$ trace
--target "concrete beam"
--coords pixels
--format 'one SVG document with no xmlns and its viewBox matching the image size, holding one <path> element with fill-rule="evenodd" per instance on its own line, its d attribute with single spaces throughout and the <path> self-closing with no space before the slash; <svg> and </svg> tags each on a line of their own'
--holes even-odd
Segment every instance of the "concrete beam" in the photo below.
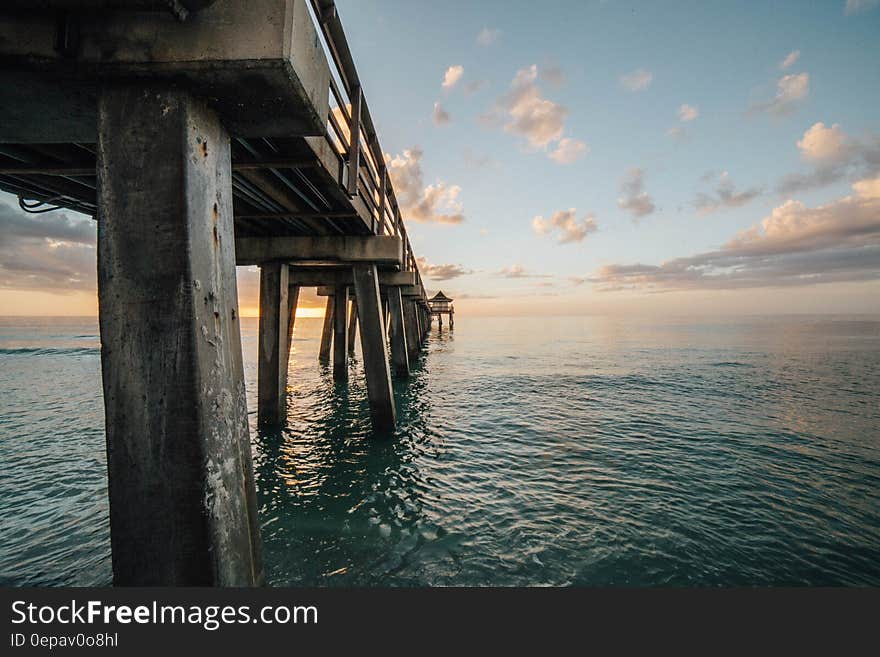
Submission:
<svg viewBox="0 0 880 657">
<path fill-rule="evenodd" d="M 262 583 L 259 530 L 246 407 L 233 246 L 230 139 L 215 115 L 181 91 L 154 89 L 147 92 L 141 87 L 105 89 L 100 100 L 97 154 L 98 194 L 98 285 L 114 584 L 124 586 L 253 586 Z"/>
<path fill-rule="evenodd" d="M 98 84 L 109 79 L 173 82 L 209 100 L 235 137 L 288 137 L 296 135 L 324 135 L 329 107 L 329 67 L 305 0 L 224 0 L 207 7 L 187 21 L 177 22 L 168 13 L 96 10 L 103 2 L 88 2 L 94 9 L 75 12 L 78 40 L 74 59 L 56 50 L 57 11 L 40 11 L 38 1 L 30 11 L 0 11 L 0 59 L 4 64 L 0 80 L 0 142 L 94 142 Z"/>
<path fill-rule="evenodd" d="M 403 244 L 400 238 L 392 236 L 304 236 L 300 237 L 245 237 L 236 240 L 236 260 L 238 265 L 252 265 L 270 261 L 279 261 L 293 263 L 299 261 L 357 263 L 370 263 L 387 266 L 401 266 L 403 261 Z"/>
<path fill-rule="evenodd" d="M 420 285 L 414 285 L 410 286 L 406 286 L 402 287 L 401 292 L 403 296 L 408 297 L 418 297 L 422 298 L 425 297 L 425 293 L 424 288 Z"/>
<path fill-rule="evenodd" d="M 353 280 L 350 268 L 344 270 L 330 267 L 298 267 L 294 266 L 292 270 L 298 285 L 304 287 L 333 287 L 339 285 L 353 286 Z M 384 287 L 391 286 L 413 286 L 417 284 L 415 272 L 399 271 L 379 271 L 378 274 L 380 286 Z"/>
</svg>

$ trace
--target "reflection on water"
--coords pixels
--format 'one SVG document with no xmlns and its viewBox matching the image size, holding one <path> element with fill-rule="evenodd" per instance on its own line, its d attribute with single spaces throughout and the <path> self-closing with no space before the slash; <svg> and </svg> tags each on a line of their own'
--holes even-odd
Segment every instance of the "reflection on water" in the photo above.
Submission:
<svg viewBox="0 0 880 657">
<path fill-rule="evenodd" d="M 252 425 L 267 580 L 274 585 L 809 584 L 880 584 L 880 320 L 809 318 L 644 322 L 603 318 L 477 319 L 460 316 L 454 332 L 434 333 L 409 382 L 394 382 L 400 427 L 393 438 L 372 439 L 361 365 L 356 355 L 347 385 L 334 384 L 331 372 L 317 363 L 320 320 L 298 320 L 289 381 L 289 424 L 282 432 L 260 432 Z M 24 326 L 0 322 L 0 457 L 4 472 L 0 501 L 0 581 L 17 584 L 104 584 L 110 579 L 99 367 L 95 329 L 81 326 Z M 256 408 L 256 321 L 245 321 L 243 335 L 249 407 Z"/>
</svg>

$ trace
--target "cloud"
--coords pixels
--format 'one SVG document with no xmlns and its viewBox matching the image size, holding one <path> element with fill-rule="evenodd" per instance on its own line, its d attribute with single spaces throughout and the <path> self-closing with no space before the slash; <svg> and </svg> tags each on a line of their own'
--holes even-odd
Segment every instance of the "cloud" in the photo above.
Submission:
<svg viewBox="0 0 880 657">
<path fill-rule="evenodd" d="M 823 122 L 817 122 L 805 132 L 802 139 L 796 143 L 804 159 L 810 161 L 822 161 L 839 162 L 847 156 L 848 145 L 848 139 L 838 124 L 833 124 L 830 128 L 825 126 Z"/>
<path fill-rule="evenodd" d="M 636 219 L 650 214 L 654 212 L 656 208 L 651 197 L 644 189 L 644 172 L 638 167 L 630 169 L 621 186 L 621 197 L 618 198 L 618 206 L 622 209 L 632 214 Z"/>
<path fill-rule="evenodd" d="M 784 116 L 792 114 L 798 102 L 806 98 L 809 93 L 809 85 L 810 79 L 808 73 L 787 74 L 777 81 L 777 90 L 774 98 L 765 102 L 753 104 L 750 109 L 751 112 L 763 112 L 778 116 Z"/>
<path fill-rule="evenodd" d="M 549 158 L 560 164 L 569 164 L 574 162 L 582 156 L 589 153 L 589 146 L 584 142 L 579 140 L 568 138 L 562 138 L 557 144 L 556 148 L 548 154 Z"/>
<path fill-rule="evenodd" d="M 549 64 L 541 69 L 539 75 L 541 80 L 547 83 L 554 88 L 559 88 L 565 81 L 565 75 L 560 66 L 556 64 Z"/>
<path fill-rule="evenodd" d="M 477 80 L 472 80 L 465 83 L 464 87 L 464 91 L 466 95 L 472 95 L 480 90 L 488 84 L 485 79 L 481 79 Z"/>
<path fill-rule="evenodd" d="M 676 140 L 680 140 L 684 139 L 687 134 L 683 126 L 675 126 L 668 129 L 666 134 Z"/>
<path fill-rule="evenodd" d="M 859 181 L 853 185 L 854 194 L 811 209 L 796 200 L 789 200 L 776 208 L 762 221 L 737 235 L 717 250 L 668 261 L 658 265 L 611 265 L 601 268 L 591 280 L 602 290 L 643 289 L 659 291 L 677 289 L 718 289 L 799 286 L 830 282 L 880 280 L 880 177 Z"/>
<path fill-rule="evenodd" d="M 527 272 L 525 268 L 518 264 L 516 264 L 509 267 L 503 267 L 494 274 L 504 278 L 513 279 L 536 278 L 553 278 L 549 275 L 535 274 Z"/>
<path fill-rule="evenodd" d="M 85 290 L 96 290 L 96 224 L 89 218 L 64 211 L 30 215 L 6 202 L 9 197 L 5 196 L 0 199 L 0 288 L 38 291 L 61 294 Z"/>
<path fill-rule="evenodd" d="M 462 206 L 458 198 L 462 188 L 456 185 L 449 186 L 441 181 L 425 186 L 421 165 L 423 151 L 416 146 L 396 156 L 385 155 L 387 166 L 402 213 L 405 219 L 422 222 L 432 222 L 448 224 L 457 224 L 464 221 Z"/>
<path fill-rule="evenodd" d="M 566 108 L 542 97 L 540 90 L 535 83 L 537 78 L 537 65 L 518 71 L 511 85 L 511 90 L 503 103 L 510 120 L 505 126 L 505 130 L 525 137 L 533 147 L 542 148 L 562 138 L 565 122 L 568 112 Z"/>
<path fill-rule="evenodd" d="M 649 71 L 643 69 L 639 69 L 623 75 L 618 79 L 621 85 L 631 91 L 636 92 L 646 90 L 653 80 L 653 74 Z"/>
<path fill-rule="evenodd" d="M 562 164 L 573 162 L 580 156 L 588 152 L 588 148 L 585 142 L 565 136 L 565 124 L 568 114 L 567 108 L 544 97 L 537 83 L 540 73 L 536 64 L 529 67 L 519 70 L 511 83 L 509 92 L 496 101 L 494 108 L 479 117 L 482 124 L 492 127 L 503 123 L 503 129 L 507 132 L 524 137 L 532 148 L 544 150 L 551 159 Z"/>
<path fill-rule="evenodd" d="M 852 15 L 867 11 L 875 7 L 880 4 L 880 0 L 846 0 L 844 11 L 845 15 Z"/>
<path fill-rule="evenodd" d="M 426 258 L 417 258 L 418 267 L 420 272 L 424 278 L 428 279 L 441 281 L 450 280 L 473 273 L 471 270 L 465 269 L 459 265 L 451 264 L 447 264 L 435 265 L 428 262 Z"/>
<path fill-rule="evenodd" d="M 787 55 L 782 61 L 779 65 L 779 69 L 785 70 L 789 68 L 797 62 L 801 54 L 799 50 L 794 50 Z"/>
<path fill-rule="evenodd" d="M 501 30 L 497 29 L 491 29 L 485 26 L 478 34 L 476 38 L 476 43 L 481 46 L 486 47 L 490 46 L 497 42 L 501 34 Z"/>
<path fill-rule="evenodd" d="M 793 193 L 829 185 L 844 180 L 854 180 L 873 177 L 880 173 L 880 138 L 873 135 L 860 140 L 849 137 L 838 124 L 833 124 L 830 128 L 819 122 L 810 127 L 797 143 L 803 159 L 814 167 L 809 171 L 788 174 L 777 184 L 777 192 L 786 196 Z"/>
<path fill-rule="evenodd" d="M 432 114 L 432 121 L 437 126 L 442 126 L 448 124 L 451 120 L 450 114 L 445 110 L 439 102 L 435 102 Z"/>
<path fill-rule="evenodd" d="M 683 104 L 679 107 L 678 114 L 680 121 L 685 122 L 689 122 L 695 120 L 699 115 L 699 109 L 695 107 L 688 104 Z"/>
<path fill-rule="evenodd" d="M 762 190 L 758 188 L 751 188 L 738 192 L 730 178 L 728 172 L 724 171 L 718 177 L 715 189 L 712 194 L 698 193 L 693 203 L 698 212 L 704 216 L 718 210 L 743 206 L 761 194 Z"/>
<path fill-rule="evenodd" d="M 442 84 L 443 89 L 450 89 L 454 87 L 456 83 L 460 80 L 464 73 L 464 68 L 460 65 L 454 65 L 456 66 L 451 66 L 446 70 Z"/>
<path fill-rule="evenodd" d="M 572 208 L 568 210 L 556 211 L 548 220 L 539 215 L 533 218 L 532 225 L 534 232 L 539 235 L 545 235 L 557 230 L 559 231 L 558 242 L 562 244 L 583 241 L 588 234 L 595 232 L 598 228 L 593 214 L 587 214 L 580 222 L 577 218 L 577 208 Z"/>
</svg>

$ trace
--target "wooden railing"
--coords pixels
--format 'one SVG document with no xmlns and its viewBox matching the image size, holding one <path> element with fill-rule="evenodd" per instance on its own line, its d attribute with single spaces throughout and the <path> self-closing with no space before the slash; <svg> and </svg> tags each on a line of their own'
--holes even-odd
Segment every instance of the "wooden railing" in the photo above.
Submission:
<svg viewBox="0 0 880 657">
<path fill-rule="evenodd" d="M 404 243 L 404 270 L 415 272 L 418 285 L 422 284 L 416 260 L 411 247 L 385 159 L 347 41 L 333 0 L 309 0 L 311 11 L 322 39 L 322 44 L 331 66 L 329 97 L 330 110 L 325 138 L 338 157 L 345 177 L 339 181 L 350 197 L 359 197 L 364 203 L 373 221 L 376 234 L 399 236 Z"/>
</svg>

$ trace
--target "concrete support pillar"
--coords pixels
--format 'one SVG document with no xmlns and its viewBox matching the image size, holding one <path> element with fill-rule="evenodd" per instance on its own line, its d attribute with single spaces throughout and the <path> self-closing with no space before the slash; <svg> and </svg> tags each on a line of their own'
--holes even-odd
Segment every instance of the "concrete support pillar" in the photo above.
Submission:
<svg viewBox="0 0 880 657">
<path fill-rule="evenodd" d="M 334 307 L 334 300 L 332 295 L 327 297 L 325 312 L 323 323 L 322 334 L 319 352 L 319 360 L 325 364 L 329 362 L 332 342 Z"/>
<path fill-rule="evenodd" d="M 406 333 L 404 327 L 403 304 L 400 287 L 389 287 L 387 291 L 388 310 L 390 314 L 391 350 L 392 363 L 395 375 L 403 379 L 410 375 Z"/>
<path fill-rule="evenodd" d="M 260 269 L 260 309 L 258 347 L 258 422 L 262 425 L 282 425 L 286 417 L 286 393 L 288 354 L 288 336 L 290 331 L 289 310 L 289 265 L 275 262 L 263 265 Z"/>
<path fill-rule="evenodd" d="M 347 339 L 348 325 L 347 309 L 349 296 L 348 286 L 342 285 L 336 287 L 333 297 L 334 312 L 333 317 L 333 375 L 335 380 L 340 381 L 346 380 L 348 373 L 347 369 L 348 365 Z"/>
<path fill-rule="evenodd" d="M 373 429 L 381 432 L 394 430 L 396 423 L 396 416 L 383 321 L 377 269 L 374 264 L 358 264 L 353 266 L 353 278 L 359 313 L 361 344 Z"/>
<path fill-rule="evenodd" d="M 419 344 L 419 340 L 417 314 L 417 310 L 414 302 L 410 299 L 404 298 L 403 302 L 404 306 L 404 326 L 406 333 L 406 340 L 410 369 L 418 358 Z"/>
<path fill-rule="evenodd" d="M 351 304 L 348 329 L 348 350 L 349 354 L 353 354 L 355 350 L 355 344 L 358 322 L 358 308 L 356 299 L 352 299 Z"/>
<path fill-rule="evenodd" d="M 285 358 L 284 371 L 288 373 L 289 369 L 290 356 L 292 348 L 296 312 L 298 304 L 298 300 L 300 287 L 290 280 L 288 296 L 288 328 L 287 343 L 285 351 Z"/>
<path fill-rule="evenodd" d="M 114 583 L 123 586 L 250 586 L 262 583 L 259 530 L 247 418 L 236 286 L 229 137 L 214 114 L 183 92 L 140 86 L 103 89 L 98 106 L 97 183 L 98 217 L 98 286 Z"/>
</svg>

